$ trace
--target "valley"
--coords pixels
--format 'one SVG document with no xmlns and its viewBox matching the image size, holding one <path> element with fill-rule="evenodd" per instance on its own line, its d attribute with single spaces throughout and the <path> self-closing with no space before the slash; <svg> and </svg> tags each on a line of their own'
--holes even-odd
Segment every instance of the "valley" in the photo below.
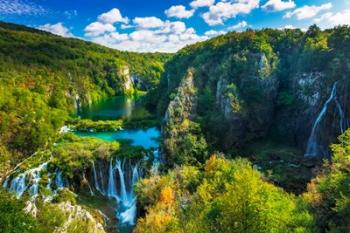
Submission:
<svg viewBox="0 0 350 233">
<path fill-rule="evenodd" d="M 49 33 L 13 24 L 0 23 L 0 232 L 78 233 L 83 232 L 168 233 L 255 232 L 302 232 L 307 233 L 348 232 L 350 203 L 349 174 L 350 142 L 349 119 L 350 28 L 345 26 L 322 30 L 314 24 L 305 32 L 299 29 L 268 29 L 233 32 L 187 46 L 174 54 L 124 52 L 77 39 L 60 37 Z"/>
</svg>

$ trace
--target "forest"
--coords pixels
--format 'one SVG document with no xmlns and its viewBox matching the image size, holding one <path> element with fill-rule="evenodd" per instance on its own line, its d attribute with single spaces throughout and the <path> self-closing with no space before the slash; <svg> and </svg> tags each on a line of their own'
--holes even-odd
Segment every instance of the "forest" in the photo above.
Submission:
<svg viewBox="0 0 350 233">
<path fill-rule="evenodd" d="M 313 24 L 306 32 L 297 29 L 268 29 L 233 32 L 185 47 L 175 54 L 122 52 L 78 39 L 60 37 L 46 32 L 14 24 L 0 23 L 0 185 L 0 233 L 60 232 L 76 233 L 87 232 L 186 233 L 190 232 L 207 233 L 235 232 L 240 233 L 335 233 L 350 232 L 350 130 L 348 130 L 350 96 L 350 27 L 345 26 L 324 30 Z M 126 112 L 107 120 L 95 119 L 79 115 L 86 109 L 93 109 L 96 104 L 123 95 L 122 108 Z M 96 109 L 99 113 L 110 114 L 101 103 Z"/>
</svg>

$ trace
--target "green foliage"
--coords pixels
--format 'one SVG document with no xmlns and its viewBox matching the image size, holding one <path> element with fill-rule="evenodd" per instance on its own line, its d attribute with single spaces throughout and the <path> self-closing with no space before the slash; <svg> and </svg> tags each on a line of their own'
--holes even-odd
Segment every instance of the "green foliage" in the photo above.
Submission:
<svg viewBox="0 0 350 233">
<path fill-rule="evenodd" d="M 141 54 L 129 52 L 123 52 L 75 39 L 64 38 L 45 32 L 17 25 L 0 22 L 0 143 L 13 154 L 12 162 L 15 164 L 29 154 L 34 153 L 37 149 L 47 148 L 54 142 L 57 137 L 58 130 L 74 110 L 74 99 L 79 96 L 80 104 L 85 105 L 109 96 L 128 94 L 133 90 L 125 90 L 126 77 L 126 72 L 128 68 L 131 75 L 135 75 L 150 88 L 158 84 L 163 69 L 163 65 L 169 58 L 170 54 L 153 53 Z"/>
<path fill-rule="evenodd" d="M 322 232 L 328 232 L 337 233 L 350 231 L 350 185 L 349 187 L 350 179 L 350 130 L 347 130 L 344 134 L 339 137 L 339 144 L 332 145 L 333 156 L 331 163 L 326 162 L 323 168 L 323 172 L 318 176 L 309 184 L 308 191 L 304 196 L 309 204 L 311 209 L 315 214 L 318 227 L 324 231 Z"/>
<path fill-rule="evenodd" d="M 92 162 L 98 158 L 107 159 L 114 155 L 118 152 L 120 148 L 120 144 L 117 142 L 106 142 L 101 140 L 90 138 L 83 138 L 70 134 L 66 134 L 62 140 L 53 148 L 52 153 L 53 157 L 52 162 L 53 165 L 61 169 L 67 177 L 72 178 L 76 172 L 83 171 L 91 166 Z"/>
<path fill-rule="evenodd" d="M 116 121 L 108 120 L 103 120 L 95 121 L 88 119 L 78 119 L 80 120 L 76 120 L 69 122 L 69 124 L 70 128 L 77 131 L 86 132 L 91 131 L 96 132 L 111 131 L 115 131 L 120 130 L 123 125 L 123 121 L 121 120 L 114 120 Z"/>
<path fill-rule="evenodd" d="M 53 204 L 43 203 L 42 202 L 38 208 L 39 210 L 36 217 L 38 224 L 38 228 L 37 232 L 40 233 L 45 233 L 54 232 L 55 229 L 62 226 L 66 220 L 67 217 L 63 211 L 57 206 Z"/>
<path fill-rule="evenodd" d="M 24 213 L 23 209 L 25 206 L 23 200 L 18 200 L 11 194 L 1 189 L 0 190 L 0 233 L 28 233 L 37 232 L 37 224 L 35 220 L 31 215 Z"/>
<path fill-rule="evenodd" d="M 213 156 L 205 164 L 204 171 L 200 172 L 197 168 L 184 166 L 171 172 L 165 177 L 154 177 L 141 181 L 138 185 L 137 192 L 142 198 L 142 204 L 146 204 L 147 214 L 144 218 L 139 219 L 136 232 L 239 232 L 251 233 L 260 232 L 313 232 L 313 218 L 309 213 L 305 204 L 301 199 L 287 193 L 263 180 L 260 173 L 252 168 L 248 161 L 240 159 L 229 161 L 220 157 Z M 147 196 L 152 193 L 151 197 L 147 200 Z"/>
</svg>

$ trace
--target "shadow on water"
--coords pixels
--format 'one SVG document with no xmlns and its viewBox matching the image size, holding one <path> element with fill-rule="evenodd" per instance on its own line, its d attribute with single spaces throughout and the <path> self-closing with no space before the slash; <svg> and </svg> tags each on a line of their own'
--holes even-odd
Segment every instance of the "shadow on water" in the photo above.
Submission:
<svg viewBox="0 0 350 233">
<path fill-rule="evenodd" d="M 115 97 L 109 98 L 98 102 L 86 107 L 82 107 L 79 111 L 77 115 L 84 119 L 101 120 L 113 120 L 119 118 L 129 118 L 134 110 L 141 107 L 140 99 L 136 98 L 130 98 L 122 96 Z"/>
</svg>

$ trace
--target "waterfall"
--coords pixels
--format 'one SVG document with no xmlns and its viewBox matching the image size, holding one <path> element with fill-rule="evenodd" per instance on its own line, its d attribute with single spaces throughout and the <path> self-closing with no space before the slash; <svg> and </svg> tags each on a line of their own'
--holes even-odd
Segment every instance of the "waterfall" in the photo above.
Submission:
<svg viewBox="0 0 350 233">
<path fill-rule="evenodd" d="M 317 141 L 318 126 L 322 121 L 322 120 L 326 114 L 329 106 L 333 99 L 335 103 L 339 114 L 340 120 L 339 119 L 340 128 L 340 132 L 342 133 L 344 132 L 345 122 L 345 116 L 340 103 L 337 96 L 337 84 L 338 80 L 333 84 L 332 89 L 330 95 L 326 102 L 324 104 L 314 123 L 308 140 L 307 147 L 305 155 L 305 157 L 314 157 L 319 155 L 320 151 L 320 146 Z"/>
<path fill-rule="evenodd" d="M 155 151 L 154 149 L 153 156 L 154 156 L 151 170 L 151 174 L 153 175 L 157 175 L 158 173 L 159 168 L 160 164 L 159 151 L 157 148 Z"/>
<path fill-rule="evenodd" d="M 344 128 L 346 127 L 345 122 L 345 115 L 340 103 L 337 96 L 335 98 L 335 102 L 337 107 L 340 118 L 339 124 L 340 124 L 339 126 L 341 134 L 342 133 L 344 133 Z"/>
<path fill-rule="evenodd" d="M 62 177 L 62 171 L 58 170 L 56 172 L 55 182 L 57 189 L 58 190 L 59 190 L 65 187 L 65 185 L 64 181 Z"/>
<path fill-rule="evenodd" d="M 136 196 L 133 190 L 133 187 L 139 179 L 139 172 L 138 165 L 131 166 L 131 169 L 125 169 L 125 161 L 120 160 L 116 160 L 113 167 L 113 159 L 109 160 L 108 173 L 108 185 L 106 195 L 104 192 L 100 192 L 109 198 L 114 198 L 117 202 L 118 205 L 117 210 L 117 217 L 122 225 L 134 225 L 135 223 L 137 210 L 136 206 L 137 202 L 136 200 Z M 93 164 L 93 176 L 96 190 L 101 190 L 101 187 L 99 186 L 98 177 L 95 165 Z M 119 183 L 118 192 L 116 187 Z M 114 174 L 117 173 L 118 175 Z"/>
<path fill-rule="evenodd" d="M 93 166 L 93 174 L 95 186 L 97 191 L 99 191 L 102 195 L 103 193 L 103 191 L 102 191 L 98 181 L 97 174 L 95 166 L 95 164 L 96 163 L 92 162 Z"/>
<path fill-rule="evenodd" d="M 113 163 L 112 158 L 109 163 L 109 173 L 108 171 L 109 176 L 108 181 L 107 196 L 110 198 L 115 198 L 118 202 L 119 198 L 116 191 L 115 179 L 114 174 Z"/>
<path fill-rule="evenodd" d="M 36 198 L 38 195 L 39 189 L 39 185 L 41 178 L 41 171 L 47 168 L 47 166 L 48 162 L 46 162 L 35 168 L 26 171 L 13 178 L 8 188 L 11 192 L 15 193 L 17 198 L 20 198 L 24 193 L 26 191 L 29 189 L 29 193 L 32 198 Z M 8 186 L 9 179 L 8 177 L 5 185 L 4 183 L 4 187 Z"/>
<path fill-rule="evenodd" d="M 125 181 L 124 173 L 122 167 L 122 162 L 119 160 L 117 160 L 116 163 L 116 167 L 118 171 L 120 184 L 120 200 L 122 203 L 126 203 L 128 200 L 127 194 L 126 190 Z"/>
<path fill-rule="evenodd" d="M 136 165 L 132 167 L 131 172 L 132 172 L 131 181 L 131 182 L 127 183 L 131 185 L 128 188 L 128 194 L 125 187 L 121 187 L 121 190 L 125 190 L 125 193 L 123 194 L 124 191 L 121 191 L 122 195 L 126 195 L 121 200 L 119 204 L 118 211 L 119 212 L 117 216 L 119 220 L 120 220 L 122 224 L 131 225 L 135 225 L 137 210 L 136 204 L 137 204 L 136 200 L 136 196 L 133 190 L 133 186 L 135 185 L 139 178 L 138 166 Z M 121 172 L 120 177 L 121 185 L 125 185 L 125 179 L 123 182 L 124 176 L 123 171 L 121 166 L 118 166 L 118 171 Z M 119 165 L 121 164 L 120 162 Z"/>
<path fill-rule="evenodd" d="M 10 191 L 15 193 L 17 198 L 20 198 L 26 190 L 27 189 L 26 182 L 26 173 L 23 173 L 13 179 L 11 182 L 10 189 Z"/>
</svg>

